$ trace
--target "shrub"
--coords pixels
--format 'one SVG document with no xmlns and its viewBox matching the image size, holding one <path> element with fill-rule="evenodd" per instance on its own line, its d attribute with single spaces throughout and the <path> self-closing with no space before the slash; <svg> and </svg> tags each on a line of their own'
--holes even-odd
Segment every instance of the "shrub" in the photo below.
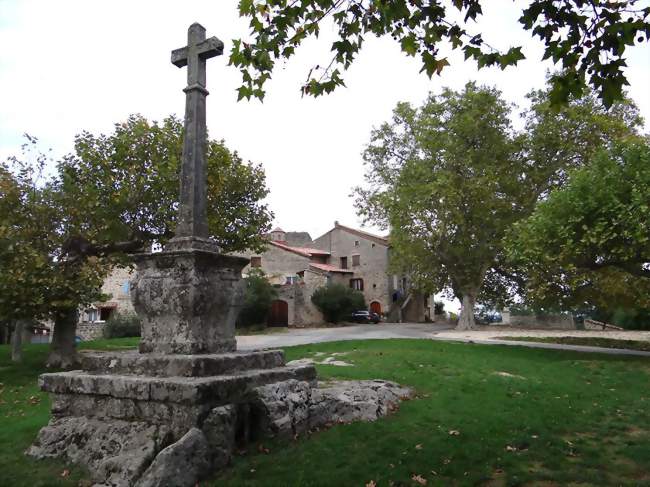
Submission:
<svg viewBox="0 0 650 487">
<path fill-rule="evenodd" d="M 441 301 L 435 301 L 434 304 L 434 314 L 436 315 L 440 315 L 444 314 L 445 303 Z"/>
<path fill-rule="evenodd" d="M 364 297 L 362 293 L 340 284 L 334 284 L 328 286 L 317 288 L 313 294 L 311 300 L 322 313 L 328 322 L 336 323 L 348 317 L 353 311 L 358 310 L 366 309 L 366 305 Z"/>
<path fill-rule="evenodd" d="M 270 284 L 263 271 L 254 269 L 244 280 L 246 288 L 243 307 L 239 315 L 236 325 L 238 327 L 248 327 L 254 325 L 266 325 L 268 314 L 270 310 L 272 301 L 277 297 L 277 290 Z"/>
<path fill-rule="evenodd" d="M 105 338 L 139 337 L 141 336 L 141 321 L 134 313 L 119 313 L 115 312 L 107 321 L 103 330 L 103 334 Z"/>
</svg>

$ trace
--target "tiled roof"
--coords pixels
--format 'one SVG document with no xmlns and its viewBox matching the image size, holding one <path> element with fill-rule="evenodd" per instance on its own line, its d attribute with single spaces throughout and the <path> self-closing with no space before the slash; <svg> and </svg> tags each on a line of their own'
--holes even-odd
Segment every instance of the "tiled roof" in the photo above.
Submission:
<svg viewBox="0 0 650 487">
<path fill-rule="evenodd" d="M 314 255 L 330 255 L 330 253 L 319 249 L 315 249 L 306 247 L 296 247 L 290 246 L 280 242 L 274 241 L 269 241 L 270 244 L 282 249 L 301 255 L 306 257 L 310 257 Z"/>
<path fill-rule="evenodd" d="M 348 273 L 352 274 L 353 272 L 352 270 L 339 268 L 328 264 L 312 263 L 310 263 L 310 267 L 312 267 L 320 270 L 329 272 Z"/>
<path fill-rule="evenodd" d="M 339 228 L 352 234 L 357 235 L 383 245 L 389 246 L 389 239 L 386 237 L 379 236 L 360 230 L 349 227 L 342 225 L 335 221 L 335 228 Z"/>
</svg>

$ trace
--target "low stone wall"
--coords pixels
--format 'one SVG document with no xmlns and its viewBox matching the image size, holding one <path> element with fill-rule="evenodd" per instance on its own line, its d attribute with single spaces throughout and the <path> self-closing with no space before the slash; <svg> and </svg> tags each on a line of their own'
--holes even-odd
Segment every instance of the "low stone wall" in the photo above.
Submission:
<svg viewBox="0 0 650 487">
<path fill-rule="evenodd" d="M 85 322 L 77 324 L 76 335 L 79 336 L 84 341 L 95 340 L 103 337 L 103 333 L 105 322 Z"/>
<path fill-rule="evenodd" d="M 572 315 L 562 314 L 552 314 L 548 315 L 511 315 L 508 326 L 517 328 L 534 329 L 576 329 Z"/>
</svg>

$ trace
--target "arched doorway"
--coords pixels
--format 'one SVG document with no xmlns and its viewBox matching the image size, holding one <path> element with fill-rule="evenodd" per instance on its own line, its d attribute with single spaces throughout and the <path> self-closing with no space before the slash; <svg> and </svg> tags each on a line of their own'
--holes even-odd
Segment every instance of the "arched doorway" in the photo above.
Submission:
<svg viewBox="0 0 650 487">
<path fill-rule="evenodd" d="M 377 314 L 381 315 L 381 303 L 377 301 L 374 301 L 370 303 L 370 311 Z"/>
<path fill-rule="evenodd" d="M 281 300 L 274 300 L 271 304 L 270 312 L 268 318 L 268 326 L 288 326 L 288 302 Z"/>
</svg>

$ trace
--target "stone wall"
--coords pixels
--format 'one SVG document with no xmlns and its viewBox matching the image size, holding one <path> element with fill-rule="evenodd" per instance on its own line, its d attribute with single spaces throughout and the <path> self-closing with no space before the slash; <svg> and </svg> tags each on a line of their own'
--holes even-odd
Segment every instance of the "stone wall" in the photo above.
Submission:
<svg viewBox="0 0 650 487">
<path fill-rule="evenodd" d="M 327 285 L 327 276 L 320 273 L 307 270 L 304 275 L 304 279 L 295 284 L 281 286 L 277 288 L 278 292 L 278 299 L 285 301 L 288 305 L 288 321 L 289 327 L 305 327 L 323 324 L 324 320 L 323 315 L 311 301 L 311 297 L 317 288 Z"/>
<path fill-rule="evenodd" d="M 116 311 L 125 314 L 134 314 L 135 312 L 130 297 L 131 281 L 135 276 L 135 271 L 128 268 L 115 268 L 105 281 L 102 287 L 102 292 L 110 297 L 106 303 L 96 303 L 99 307 L 110 303 L 116 305 Z"/>
<path fill-rule="evenodd" d="M 103 330 L 106 322 L 82 322 L 77 325 L 76 334 L 78 336 L 84 341 L 99 339 L 103 337 Z"/>
<path fill-rule="evenodd" d="M 531 329 L 576 329 L 572 315 L 568 314 L 551 314 L 549 315 L 510 315 L 510 322 L 509 326 L 513 327 Z"/>
<path fill-rule="evenodd" d="M 336 226 L 332 230 L 315 240 L 312 245 L 315 248 L 331 252 L 330 264 L 339 267 L 341 266 L 341 257 L 347 257 L 347 266 L 349 270 L 354 271 L 354 275 L 345 275 L 345 284 L 349 286 L 349 280 L 353 278 L 363 278 L 364 286 L 363 294 L 369 307 L 372 301 L 380 302 L 382 313 L 387 313 L 391 305 L 391 281 L 388 274 L 388 246 L 359 235 L 353 234 L 342 228 Z M 353 265 L 353 255 L 359 255 L 359 265 Z"/>
<path fill-rule="evenodd" d="M 261 268 L 267 276 L 272 284 L 279 285 L 283 285 L 286 281 L 286 277 L 291 276 L 296 276 L 297 272 L 303 271 L 309 267 L 310 258 L 270 245 L 267 248 L 263 253 L 256 253 L 248 251 L 239 253 L 232 254 L 248 258 L 255 257 L 261 257 Z M 243 269 L 243 274 L 246 275 L 250 272 L 251 268 L 250 264 Z"/>
<path fill-rule="evenodd" d="M 135 276 L 135 271 L 128 268 L 114 268 L 102 285 L 102 293 L 108 296 L 107 301 L 93 303 L 92 306 L 80 310 L 76 334 L 85 341 L 103 337 L 103 330 L 106 321 L 100 317 L 102 307 L 110 310 L 110 313 L 131 314 L 135 313 L 130 297 L 131 281 Z"/>
</svg>

